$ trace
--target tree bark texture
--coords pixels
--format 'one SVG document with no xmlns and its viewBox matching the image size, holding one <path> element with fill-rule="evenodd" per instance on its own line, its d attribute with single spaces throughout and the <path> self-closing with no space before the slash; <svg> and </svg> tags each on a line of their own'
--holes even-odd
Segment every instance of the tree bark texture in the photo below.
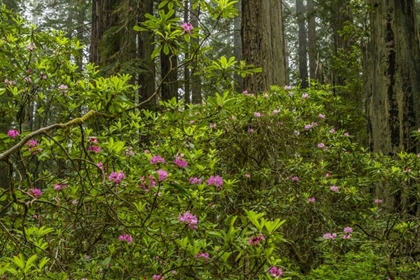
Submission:
<svg viewBox="0 0 420 280">
<path fill-rule="evenodd" d="M 233 36 L 234 40 L 234 54 L 235 58 L 238 62 L 239 63 L 242 59 L 242 49 L 241 28 L 241 4 L 239 0 L 234 6 L 238 9 L 239 15 L 234 18 L 234 32 Z M 235 85 L 235 91 L 240 92 L 244 91 L 243 90 L 243 79 L 241 75 L 236 74 L 234 75 Z"/>
<path fill-rule="evenodd" d="M 370 16 L 371 28 L 371 39 L 368 46 L 367 58 L 365 62 L 365 87 L 367 100 L 368 127 L 370 139 L 370 146 L 373 151 L 393 155 L 401 151 L 416 152 L 417 148 L 410 133 L 419 127 L 420 103 L 419 97 L 420 91 L 420 66 L 419 39 L 417 35 L 414 0 L 371 0 L 373 10 Z"/>
<path fill-rule="evenodd" d="M 285 51 L 285 46 L 282 10 L 282 1 L 276 0 L 242 0 L 242 40 L 243 58 L 248 64 L 252 64 L 257 67 L 262 67 L 263 72 L 252 75 L 248 75 L 244 80 L 244 88 L 252 93 L 256 93 L 268 90 L 271 85 L 285 85 L 287 81 Z"/>
<path fill-rule="evenodd" d="M 305 17 L 306 12 L 305 7 L 303 0 L 296 0 L 296 11 L 298 22 L 299 44 L 298 50 L 299 62 L 299 70 L 300 84 L 302 88 L 307 88 L 309 84 L 308 81 L 307 48 L 307 35 L 305 23 L 306 22 Z"/>
<path fill-rule="evenodd" d="M 198 63 L 198 59 L 199 58 L 195 57 L 192 66 L 193 66 L 191 70 L 191 85 L 192 103 L 195 104 L 201 104 L 202 102 L 202 96 L 201 77 L 197 72 Z M 198 6 L 190 15 L 191 19 L 191 23 L 194 27 L 198 27 L 199 25 L 200 7 Z M 198 45 L 198 39 L 192 39 L 191 41 L 192 45 Z"/>
<path fill-rule="evenodd" d="M 316 23 L 315 16 L 314 1 L 312 0 L 307 0 L 307 7 L 308 29 L 308 45 L 309 67 L 309 71 L 310 79 L 318 79 L 319 77 L 319 73 L 317 76 L 317 69 L 320 70 L 317 66 L 317 62 L 316 33 Z"/>
</svg>

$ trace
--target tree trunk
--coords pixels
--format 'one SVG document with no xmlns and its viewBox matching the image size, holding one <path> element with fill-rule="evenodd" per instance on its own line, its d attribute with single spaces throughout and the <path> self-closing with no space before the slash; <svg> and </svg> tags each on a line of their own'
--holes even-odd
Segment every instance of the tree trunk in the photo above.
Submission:
<svg viewBox="0 0 420 280">
<path fill-rule="evenodd" d="M 155 63 L 151 56 L 154 49 L 152 33 L 150 32 L 145 31 L 137 33 L 138 39 L 138 53 L 140 61 L 142 66 L 138 75 L 139 93 L 139 99 L 141 103 L 151 98 L 149 102 L 142 107 L 153 110 L 156 106 L 156 98 L 151 97 L 155 92 Z M 153 0 L 144 0 L 139 12 L 139 17 L 138 21 L 142 22 L 146 20 L 145 15 L 146 13 L 153 14 Z"/>
<path fill-rule="evenodd" d="M 235 5 L 235 6 L 238 10 L 239 15 L 234 18 L 234 32 L 233 36 L 234 40 L 234 55 L 239 64 L 242 59 L 242 49 L 241 28 L 241 4 L 239 0 Z M 236 74 L 234 75 L 235 85 L 235 91 L 240 92 L 244 91 L 243 90 L 243 79 L 241 75 Z"/>
<path fill-rule="evenodd" d="M 316 60 L 317 55 L 316 42 L 316 23 L 315 16 L 314 1 L 312 0 L 307 0 L 307 4 L 308 32 L 308 43 L 309 51 L 308 49 L 309 59 L 309 71 L 310 79 L 316 80 L 318 75 L 317 74 L 317 68 L 320 69 L 317 66 Z"/>
<path fill-rule="evenodd" d="M 244 88 L 252 93 L 256 93 L 268 90 L 271 85 L 286 85 L 287 79 L 286 71 L 285 48 L 282 11 L 282 3 L 278 0 L 242 0 L 242 38 L 243 58 L 248 64 L 252 64 L 257 67 L 262 67 L 262 73 L 247 76 L 244 80 Z"/>
<path fill-rule="evenodd" d="M 299 60 L 299 71 L 300 83 L 302 88 L 307 88 L 309 84 L 308 85 L 308 80 L 307 57 L 307 40 L 306 36 L 307 34 L 305 24 L 305 8 L 303 0 L 296 0 L 296 4 L 299 34 L 299 46 L 298 50 Z"/>
<path fill-rule="evenodd" d="M 193 63 L 193 67 L 191 72 L 192 80 L 191 78 L 192 84 L 191 82 L 192 103 L 195 104 L 200 104 L 202 103 L 201 82 L 201 77 L 197 72 L 198 63 L 198 59 L 199 58 L 195 57 Z M 198 6 L 191 14 L 191 23 L 194 27 L 198 27 L 199 25 L 200 7 Z M 191 41 L 192 45 L 198 45 L 198 39 L 192 39 Z"/>
<path fill-rule="evenodd" d="M 419 39 L 417 35 L 414 0 L 370 0 L 372 11 L 370 15 L 371 31 L 364 67 L 369 139 L 371 150 L 375 152 L 381 152 L 387 155 L 395 155 L 401 151 L 412 152 L 418 152 L 415 142 L 410 133 L 420 126 L 420 102 L 419 98 L 420 88 L 420 56 Z M 391 188 L 396 186 L 386 186 L 378 191 L 393 200 L 391 207 L 395 210 L 408 209 L 407 212 L 416 213 L 416 209 L 409 209 L 412 203 L 413 197 L 402 195 L 401 191 L 393 191 L 391 196 Z"/>
<path fill-rule="evenodd" d="M 191 103 L 190 92 L 190 73 L 189 64 L 185 64 L 184 69 L 184 99 L 186 104 L 187 104 Z M 189 9 L 190 5 L 189 0 L 186 0 L 184 6 L 184 22 L 189 22 Z M 187 51 L 185 54 L 185 58 L 186 60 L 189 56 L 189 54 Z"/>
</svg>

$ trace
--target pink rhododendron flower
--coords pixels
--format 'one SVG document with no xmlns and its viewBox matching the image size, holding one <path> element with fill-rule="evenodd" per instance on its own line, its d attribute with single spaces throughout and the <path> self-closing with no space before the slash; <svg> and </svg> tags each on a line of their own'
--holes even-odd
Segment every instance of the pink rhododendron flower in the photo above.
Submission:
<svg viewBox="0 0 420 280">
<path fill-rule="evenodd" d="M 181 223 L 183 223 L 187 224 L 189 228 L 193 229 L 197 229 L 198 220 L 196 216 L 187 211 L 181 215 L 182 214 L 179 214 L 178 219 Z"/>
<path fill-rule="evenodd" d="M 88 151 L 96 153 L 100 153 L 101 152 L 101 148 L 98 146 L 89 146 L 88 149 Z"/>
<path fill-rule="evenodd" d="M 258 118 L 261 117 L 261 113 L 258 112 L 254 112 L 254 116 Z"/>
<path fill-rule="evenodd" d="M 33 197 L 38 198 L 42 195 L 42 191 L 40 189 L 36 188 L 31 188 L 28 193 L 33 196 Z"/>
<path fill-rule="evenodd" d="M 337 234 L 335 233 L 325 233 L 323 236 L 324 239 L 329 239 L 334 240 L 337 236 Z"/>
<path fill-rule="evenodd" d="M 54 190 L 58 191 L 66 188 L 68 186 L 65 184 L 60 184 L 56 183 L 54 186 Z"/>
<path fill-rule="evenodd" d="M 160 275 L 155 274 L 155 275 L 152 276 L 153 280 L 165 280 L 165 277 Z"/>
<path fill-rule="evenodd" d="M 318 148 L 322 148 L 320 149 L 325 148 L 325 144 L 324 143 L 319 143 L 318 146 L 317 144 Z"/>
<path fill-rule="evenodd" d="M 195 121 L 191 120 L 190 123 L 191 125 L 195 123 Z"/>
<path fill-rule="evenodd" d="M 168 177 L 169 173 L 166 171 L 161 169 L 160 168 L 157 172 L 159 176 L 159 180 L 158 178 L 159 182 L 160 182 L 164 180 Z"/>
<path fill-rule="evenodd" d="M 334 192 L 338 192 L 338 187 L 333 185 L 333 186 L 330 187 L 330 190 Z"/>
<path fill-rule="evenodd" d="M 315 201 L 317 200 L 313 197 L 309 198 L 308 197 L 308 202 L 313 203 L 317 202 Z"/>
<path fill-rule="evenodd" d="M 249 241 L 248 241 L 250 245 L 257 245 L 263 240 L 265 240 L 265 236 L 261 234 L 261 235 L 256 236 L 249 238 Z"/>
<path fill-rule="evenodd" d="M 248 93 L 247 89 L 246 91 L 245 89 L 242 93 L 245 95 L 249 94 Z"/>
<path fill-rule="evenodd" d="M 334 134 L 336 131 L 334 129 L 332 129 L 328 131 L 330 132 L 328 133 Z"/>
<path fill-rule="evenodd" d="M 68 91 L 68 86 L 63 84 L 61 84 L 58 88 L 58 90 L 61 92 L 59 93 L 66 94 Z"/>
<path fill-rule="evenodd" d="M 12 130 L 9 130 L 7 134 L 10 138 L 14 139 L 19 135 L 19 131 L 14 129 L 10 129 Z"/>
<path fill-rule="evenodd" d="M 133 241 L 132 236 L 128 234 L 123 234 L 119 236 L 118 240 L 122 242 L 128 242 L 126 243 L 131 244 Z"/>
<path fill-rule="evenodd" d="M 280 268 L 276 268 L 278 267 L 274 266 L 272 267 L 268 270 L 268 272 L 269 274 L 274 277 L 281 277 L 283 273 L 283 270 Z"/>
<path fill-rule="evenodd" d="M 345 232 L 343 233 L 352 233 L 353 231 L 354 230 L 350 227 L 346 227 L 346 229 L 345 227 L 343 231 Z"/>
<path fill-rule="evenodd" d="M 326 176 L 328 178 L 332 177 L 331 176 L 331 174 L 327 173 Z"/>
<path fill-rule="evenodd" d="M 95 165 L 101 169 L 103 169 L 103 163 L 101 162 L 100 162 Z"/>
<path fill-rule="evenodd" d="M 215 129 L 216 128 L 216 124 L 214 123 L 210 123 L 209 127 L 212 129 Z"/>
<path fill-rule="evenodd" d="M 350 239 L 351 238 L 351 234 L 345 234 L 345 236 L 344 234 L 342 238 L 345 239 Z"/>
<path fill-rule="evenodd" d="M 176 158 L 174 161 L 174 162 L 178 167 L 182 168 L 186 168 L 188 165 L 187 161 L 184 159 L 180 158 Z"/>
<path fill-rule="evenodd" d="M 163 163 L 161 164 L 165 163 L 165 159 L 163 157 L 156 155 L 157 156 L 153 156 L 150 161 L 151 165 L 152 164 Z"/>
<path fill-rule="evenodd" d="M 210 176 L 208 180 L 206 182 L 207 185 L 213 185 L 217 188 L 219 189 L 223 184 L 224 182 L 223 183 L 223 178 L 217 175 L 213 176 Z"/>
<path fill-rule="evenodd" d="M 203 252 L 199 252 L 199 253 L 195 255 L 195 258 L 198 259 L 202 259 L 206 261 L 209 259 L 209 254 L 208 252 L 204 253 Z"/>
<path fill-rule="evenodd" d="M 127 157 L 131 157 L 135 155 L 135 152 L 134 152 L 132 147 L 131 146 L 129 147 L 124 151 L 124 155 Z"/>
<path fill-rule="evenodd" d="M 324 114 L 320 114 L 319 113 L 318 118 L 323 119 L 325 118 L 325 115 Z"/>
<path fill-rule="evenodd" d="M 95 137 L 89 137 L 88 140 L 89 143 L 93 143 L 94 144 L 98 143 L 98 139 Z"/>
<path fill-rule="evenodd" d="M 347 132 L 343 134 L 345 135 L 344 136 L 348 137 L 349 136 L 351 135 Z"/>
<path fill-rule="evenodd" d="M 295 176 L 291 178 L 292 181 L 297 182 L 299 181 L 299 178 L 296 176 Z"/>
<path fill-rule="evenodd" d="M 293 88 L 291 86 L 287 85 L 283 88 L 286 90 L 290 90 Z"/>
<path fill-rule="evenodd" d="M 185 22 L 181 24 L 181 26 L 184 30 L 184 32 L 190 34 L 194 28 L 192 24 Z"/>
<path fill-rule="evenodd" d="M 145 178 L 143 175 L 140 179 L 140 180 L 142 183 L 139 187 L 145 190 L 145 191 L 149 191 L 152 187 L 156 186 L 156 181 L 154 176 L 150 175 L 149 178 L 148 185 L 146 181 L 145 183 Z"/>
<path fill-rule="evenodd" d="M 303 100 L 304 99 L 308 99 L 309 98 L 309 94 L 306 93 L 302 95 Z"/>
<path fill-rule="evenodd" d="M 30 139 L 32 140 L 30 140 L 25 144 L 28 148 L 29 151 L 32 151 L 36 149 L 38 150 L 34 151 L 34 154 L 38 152 L 40 152 L 43 150 L 40 148 L 38 148 L 39 144 L 36 140 Z"/>
<path fill-rule="evenodd" d="M 250 128 L 248 129 L 248 133 L 253 133 L 254 131 L 254 129 Z"/>
<path fill-rule="evenodd" d="M 305 125 L 304 128 L 306 130 L 310 130 L 314 127 L 313 126 L 312 124 L 307 124 L 309 125 Z"/>
<path fill-rule="evenodd" d="M 125 180 L 125 174 L 121 171 L 117 172 L 113 171 L 109 176 L 109 179 L 110 181 L 116 183 L 114 184 L 119 184 L 124 178 Z"/>
<path fill-rule="evenodd" d="M 376 204 L 380 204 L 384 201 L 381 199 L 375 199 L 374 203 Z"/>
<path fill-rule="evenodd" d="M 250 177 L 251 179 L 251 175 L 249 174 L 245 174 L 245 177 L 249 179 Z"/>
<path fill-rule="evenodd" d="M 273 114 L 275 114 L 275 115 L 279 113 L 281 111 L 277 109 L 275 109 L 274 111 L 273 109 Z"/>
<path fill-rule="evenodd" d="M 36 45 L 32 42 L 28 44 L 27 49 L 29 51 L 33 51 L 36 47 Z"/>
<path fill-rule="evenodd" d="M 201 184 L 202 182 L 203 181 L 199 178 L 195 177 L 192 177 L 189 179 L 189 183 L 192 184 Z"/>
</svg>

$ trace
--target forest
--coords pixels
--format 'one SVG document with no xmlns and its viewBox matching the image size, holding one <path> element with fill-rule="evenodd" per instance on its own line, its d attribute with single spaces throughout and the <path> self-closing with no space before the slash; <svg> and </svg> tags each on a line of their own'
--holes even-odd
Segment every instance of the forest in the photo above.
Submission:
<svg viewBox="0 0 420 280">
<path fill-rule="evenodd" d="M 420 279 L 420 0 L 0 0 L 0 233 L 0 279 L 57 280 L 133 279 L 153 280 L 216 279 L 377 280 Z"/>
</svg>

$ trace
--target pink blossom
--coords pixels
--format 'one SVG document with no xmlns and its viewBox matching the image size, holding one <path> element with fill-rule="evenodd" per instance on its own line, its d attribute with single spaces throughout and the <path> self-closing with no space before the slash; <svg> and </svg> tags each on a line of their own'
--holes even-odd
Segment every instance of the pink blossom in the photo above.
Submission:
<svg viewBox="0 0 420 280">
<path fill-rule="evenodd" d="M 40 189 L 36 188 L 31 188 L 28 193 L 33 196 L 33 197 L 38 198 L 42 195 L 42 191 Z"/>
<path fill-rule="evenodd" d="M 272 267 L 268 270 L 268 272 L 269 274 L 274 277 L 281 277 L 283 273 L 283 270 L 280 268 L 276 268 L 278 267 L 274 266 Z"/>
<path fill-rule="evenodd" d="M 103 163 L 101 162 L 100 162 L 95 165 L 101 169 L 103 169 Z"/>
<path fill-rule="evenodd" d="M 254 131 L 254 129 L 250 128 L 248 129 L 248 133 L 253 133 Z"/>
<path fill-rule="evenodd" d="M 303 100 L 304 99 L 308 99 L 309 98 L 309 94 L 306 93 L 302 95 Z"/>
<path fill-rule="evenodd" d="M 194 122 L 196 121 L 192 120 L 190 122 L 191 125 L 195 123 Z"/>
<path fill-rule="evenodd" d="M 313 126 L 312 124 L 307 124 L 309 125 L 305 125 L 304 128 L 306 130 L 310 130 L 314 127 Z"/>
<path fill-rule="evenodd" d="M 160 182 L 164 180 L 168 177 L 169 173 L 166 171 L 161 169 L 160 168 L 157 172 L 159 176 L 159 180 L 158 178 L 159 182 Z"/>
<path fill-rule="evenodd" d="M 117 172 L 113 171 L 109 176 L 109 179 L 110 181 L 116 183 L 114 184 L 119 184 L 124 178 L 125 180 L 125 174 L 121 171 Z"/>
<path fill-rule="evenodd" d="M 127 157 L 133 157 L 135 154 L 135 152 L 134 152 L 132 147 L 131 146 L 129 147 L 124 151 L 124 155 Z"/>
<path fill-rule="evenodd" d="M 313 197 L 309 198 L 308 197 L 308 202 L 313 203 L 317 202 L 315 201 L 317 200 Z"/>
<path fill-rule="evenodd" d="M 10 86 L 11 87 L 15 85 L 16 83 L 16 81 L 12 80 L 8 80 L 7 77 L 4 81 L 5 86 Z"/>
<path fill-rule="evenodd" d="M 149 191 L 152 187 L 156 186 L 156 181 L 154 176 L 150 175 L 149 178 L 148 182 L 145 182 L 145 179 L 143 175 L 140 179 L 141 184 L 142 185 L 138 186 L 146 191 Z M 145 184 L 149 183 L 148 184 L 148 185 Z"/>
<path fill-rule="evenodd" d="M 350 239 L 351 238 L 351 234 L 346 234 L 341 237 L 344 239 Z"/>
<path fill-rule="evenodd" d="M 89 146 L 88 148 L 88 152 L 89 151 L 96 153 L 100 153 L 101 152 L 101 148 L 98 146 Z"/>
<path fill-rule="evenodd" d="M 218 190 L 222 186 L 224 182 L 223 183 L 223 178 L 217 175 L 213 176 L 210 176 L 208 180 L 206 182 L 207 185 L 214 185 Z"/>
<path fill-rule="evenodd" d="M 209 259 L 209 254 L 208 252 L 204 253 L 203 252 L 199 252 L 199 253 L 195 255 L 196 260 L 197 259 L 201 259 L 200 258 L 206 261 Z"/>
<path fill-rule="evenodd" d="M 119 236 L 118 240 L 122 242 L 128 242 L 126 243 L 131 244 L 133 241 L 132 236 L 128 234 L 123 234 Z"/>
<path fill-rule="evenodd" d="M 29 151 L 30 151 L 36 148 L 39 144 L 36 140 L 30 139 L 32 140 L 30 140 L 26 143 L 26 147 L 27 146 Z"/>
<path fill-rule="evenodd" d="M 165 277 L 160 275 L 155 274 L 155 275 L 152 276 L 153 280 L 165 280 Z"/>
<path fill-rule="evenodd" d="M 31 83 L 32 81 L 32 79 L 28 76 L 24 78 L 24 81 L 27 83 Z"/>
<path fill-rule="evenodd" d="M 283 88 L 286 90 L 290 90 L 293 88 L 291 86 L 287 85 Z"/>
<path fill-rule="evenodd" d="M 345 135 L 344 136 L 348 137 L 349 136 L 350 136 L 348 132 L 347 132 L 343 134 Z"/>
<path fill-rule="evenodd" d="M 165 163 L 165 159 L 163 157 L 156 155 L 157 156 L 153 156 L 150 161 L 151 165 L 152 164 L 163 163 L 161 164 Z"/>
<path fill-rule="evenodd" d="M 98 139 L 95 137 L 89 137 L 88 140 L 89 143 L 97 144 L 98 143 Z"/>
<path fill-rule="evenodd" d="M 329 239 L 334 240 L 337 236 L 337 234 L 335 233 L 325 233 L 323 236 L 324 239 Z"/>
<path fill-rule="evenodd" d="M 292 181 L 297 182 L 299 181 L 299 178 L 296 176 L 295 176 L 291 178 Z"/>
<path fill-rule="evenodd" d="M 279 113 L 281 111 L 277 109 L 276 109 L 274 110 L 273 111 L 274 116 L 275 115 Z"/>
<path fill-rule="evenodd" d="M 330 190 L 334 192 L 338 192 L 338 187 L 333 185 L 333 186 L 330 187 Z"/>
<path fill-rule="evenodd" d="M 265 236 L 261 234 L 261 235 L 256 236 L 249 238 L 249 241 L 248 241 L 250 245 L 257 245 L 263 240 L 265 240 Z"/>
<path fill-rule="evenodd" d="M 36 45 L 32 42 L 28 44 L 27 49 L 29 51 L 33 51 L 36 47 Z"/>
<path fill-rule="evenodd" d="M 180 168 L 186 168 L 188 165 L 187 161 L 184 159 L 180 158 L 176 158 L 174 161 L 175 164 Z"/>
<path fill-rule="evenodd" d="M 336 131 L 334 129 L 332 129 L 328 131 L 330 132 L 328 133 L 334 134 Z"/>
<path fill-rule="evenodd" d="M 331 176 L 331 174 L 327 173 L 326 176 L 328 178 L 332 177 Z"/>
<path fill-rule="evenodd" d="M 184 30 L 185 33 L 191 34 L 191 33 L 194 28 L 192 24 L 185 22 L 181 24 L 181 26 Z"/>
<path fill-rule="evenodd" d="M 247 90 L 244 90 L 242 93 L 245 95 L 249 94 Z"/>
<path fill-rule="evenodd" d="M 325 115 L 324 114 L 320 114 L 319 113 L 318 118 L 323 119 L 325 118 Z"/>
<path fill-rule="evenodd" d="M 353 231 L 354 230 L 350 227 L 345 227 L 343 231 L 345 232 L 343 233 L 352 233 Z"/>
<path fill-rule="evenodd" d="M 216 128 L 216 124 L 214 123 L 210 123 L 209 127 L 211 128 L 209 129 L 215 129 Z"/>
<path fill-rule="evenodd" d="M 68 186 L 65 184 L 60 184 L 56 183 L 54 186 L 54 190 L 58 191 L 66 188 Z"/>
<path fill-rule="evenodd" d="M 380 204 L 384 201 L 381 199 L 375 199 L 374 203 L 376 204 Z"/>
<path fill-rule="evenodd" d="M 9 133 L 7 133 L 10 138 L 14 139 L 19 135 L 19 131 L 14 129 L 12 129 L 7 132 Z"/>
<path fill-rule="evenodd" d="M 189 179 L 189 183 L 192 184 L 201 184 L 202 182 L 203 181 L 199 178 L 195 177 L 192 177 Z"/>
<path fill-rule="evenodd" d="M 183 223 L 187 224 L 189 228 L 193 229 L 197 229 L 198 220 L 196 216 L 187 211 L 181 215 L 182 214 L 179 214 L 178 219 L 181 223 Z"/>
<path fill-rule="evenodd" d="M 249 174 L 245 174 L 245 177 L 249 179 L 250 177 L 251 179 L 251 175 Z"/>
<path fill-rule="evenodd" d="M 258 112 L 254 112 L 254 116 L 258 118 L 261 117 L 261 113 Z"/>
<path fill-rule="evenodd" d="M 320 149 L 325 148 L 325 144 L 324 143 L 319 143 L 318 146 L 317 144 L 318 148 L 322 148 Z"/>
</svg>

